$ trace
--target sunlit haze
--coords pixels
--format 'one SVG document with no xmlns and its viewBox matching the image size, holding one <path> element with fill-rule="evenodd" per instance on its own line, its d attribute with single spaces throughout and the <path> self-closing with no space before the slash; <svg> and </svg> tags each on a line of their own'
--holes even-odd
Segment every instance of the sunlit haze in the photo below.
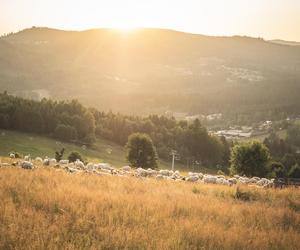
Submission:
<svg viewBox="0 0 300 250">
<path fill-rule="evenodd" d="M 0 0 L 0 34 L 16 31 L 33 26 L 44 26 L 63 29 L 79 30 L 102 27 L 115 28 L 126 30 L 137 27 L 145 27 L 168 28 L 182 31 L 212 35 L 245 35 L 270 39 L 280 38 L 280 39 L 300 41 L 300 0 L 294 0 L 184 0 L 154 0 L 150 1 L 138 0 L 112 0 L 108 1 L 94 0 L 79 1 L 67 0 Z"/>
</svg>

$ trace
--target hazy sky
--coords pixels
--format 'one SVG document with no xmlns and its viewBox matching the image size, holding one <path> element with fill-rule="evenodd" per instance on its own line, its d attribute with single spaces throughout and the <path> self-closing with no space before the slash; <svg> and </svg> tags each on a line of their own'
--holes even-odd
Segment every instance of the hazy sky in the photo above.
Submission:
<svg viewBox="0 0 300 250">
<path fill-rule="evenodd" d="M 44 26 L 65 29 L 80 30 L 101 27 L 130 28 L 133 27 L 153 27 L 168 28 L 190 32 L 212 35 L 245 35 L 270 39 L 277 38 L 300 41 L 300 0 L 180 0 L 87 0 L 83 1 L 75 0 L 0 0 L 0 34 L 19 30 L 33 26 Z"/>
</svg>

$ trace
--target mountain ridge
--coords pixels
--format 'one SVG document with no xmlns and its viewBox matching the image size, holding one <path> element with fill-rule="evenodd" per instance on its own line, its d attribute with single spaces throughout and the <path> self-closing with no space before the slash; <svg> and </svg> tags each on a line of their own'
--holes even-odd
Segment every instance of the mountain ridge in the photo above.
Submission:
<svg viewBox="0 0 300 250">
<path fill-rule="evenodd" d="M 47 28 L 30 28 L 1 38 L 0 43 L 5 49 L 0 50 L 0 89 L 21 95 L 32 92 L 33 97 L 37 97 L 36 91 L 41 89 L 47 92 L 50 97 L 59 99 L 77 98 L 86 104 L 105 110 L 111 110 L 132 113 L 163 113 L 167 111 L 197 113 L 223 112 L 227 110 L 252 109 L 259 105 L 258 109 L 263 109 L 278 102 L 280 106 L 298 104 L 296 94 L 299 89 L 300 69 L 300 47 L 277 44 L 258 38 L 237 36 L 227 37 L 208 36 L 163 29 L 140 29 L 129 32 L 123 32 L 111 29 L 92 29 L 81 31 L 69 31 Z"/>
</svg>

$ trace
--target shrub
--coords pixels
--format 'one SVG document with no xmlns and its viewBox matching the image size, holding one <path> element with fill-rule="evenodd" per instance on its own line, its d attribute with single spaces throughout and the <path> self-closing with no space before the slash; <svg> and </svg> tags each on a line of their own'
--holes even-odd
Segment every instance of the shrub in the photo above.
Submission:
<svg viewBox="0 0 300 250">
<path fill-rule="evenodd" d="M 81 154 L 75 151 L 74 151 L 70 153 L 68 157 L 69 162 L 75 162 L 77 159 L 83 162 L 83 159 L 81 155 L 79 155 Z"/>
<path fill-rule="evenodd" d="M 286 171 L 283 165 L 279 162 L 273 162 L 275 161 L 268 163 L 268 177 L 273 178 L 284 178 L 286 175 Z"/>
<path fill-rule="evenodd" d="M 58 163 L 61 159 L 62 160 L 64 153 L 65 149 L 63 147 L 62 150 L 60 152 L 56 151 L 55 154 L 55 158 Z"/>
<path fill-rule="evenodd" d="M 17 152 L 14 151 L 9 153 L 10 155 L 11 153 L 15 155 L 15 158 L 21 158 L 21 154 Z"/>
<path fill-rule="evenodd" d="M 251 142 L 238 144 L 233 147 L 231 154 L 231 165 L 230 169 L 232 174 L 236 173 L 241 175 L 254 176 L 264 177 L 267 173 L 267 164 L 270 159 L 270 155 L 269 151 L 265 145 L 261 143 L 256 141 Z"/>
<path fill-rule="evenodd" d="M 157 155 L 156 150 L 151 139 L 148 135 L 144 134 L 136 133 L 129 136 L 127 146 L 126 144 L 127 152 L 127 159 L 130 164 L 134 167 L 151 168 L 157 168 Z"/>
<path fill-rule="evenodd" d="M 295 164 L 290 170 L 288 175 L 289 175 L 290 178 L 300 178 L 300 166 L 297 164 Z"/>
<path fill-rule="evenodd" d="M 248 201 L 255 200 L 256 198 L 254 194 L 249 191 L 244 191 L 240 189 L 242 188 L 238 187 L 237 187 L 235 192 L 233 196 L 236 199 L 244 201 Z"/>
</svg>

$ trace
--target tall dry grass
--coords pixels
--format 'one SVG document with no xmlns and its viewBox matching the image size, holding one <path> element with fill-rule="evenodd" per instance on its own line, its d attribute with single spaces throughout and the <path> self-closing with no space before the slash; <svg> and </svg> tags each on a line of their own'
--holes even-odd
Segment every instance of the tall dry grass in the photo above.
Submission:
<svg viewBox="0 0 300 250">
<path fill-rule="evenodd" d="M 265 190 L 246 187 L 242 187 L 237 193 L 235 187 L 230 187 L 161 181 L 149 179 L 144 180 L 132 178 L 108 177 L 102 177 L 85 174 L 70 174 L 52 169 L 38 169 L 31 171 L 14 168 L 0 168 L 0 249 L 7 249 L 231 249 L 300 249 L 300 190 L 293 189 L 275 190 Z"/>
</svg>

